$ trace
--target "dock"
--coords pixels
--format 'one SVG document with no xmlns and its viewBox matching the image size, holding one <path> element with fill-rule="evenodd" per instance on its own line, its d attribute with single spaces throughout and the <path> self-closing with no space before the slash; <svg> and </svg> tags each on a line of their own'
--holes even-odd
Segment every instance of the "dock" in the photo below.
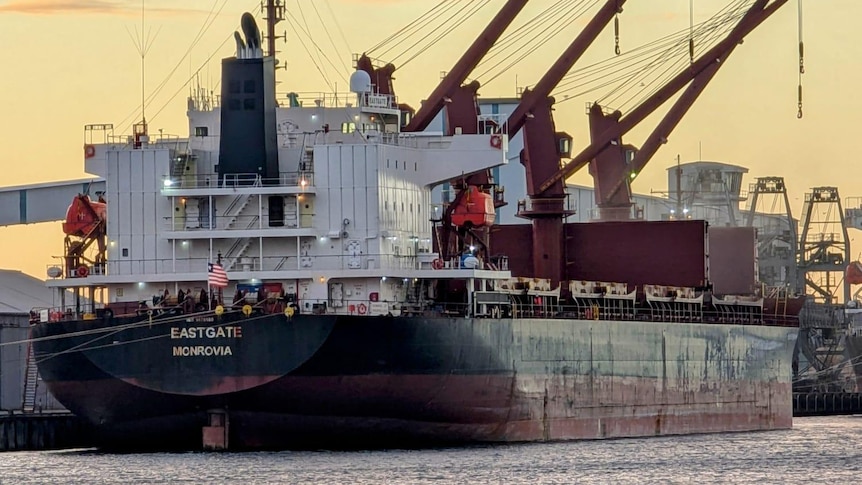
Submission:
<svg viewBox="0 0 862 485">
<path fill-rule="evenodd" d="M 61 412 L 26 413 L 18 412 L 0 412 L 0 451 L 22 451 L 79 448 L 93 447 L 95 443 L 94 434 L 91 428 L 81 419 L 68 412 Z"/>
<path fill-rule="evenodd" d="M 793 417 L 843 415 L 862 414 L 862 393 L 858 392 L 852 393 L 830 392 L 813 392 L 809 393 L 793 393 Z"/>
</svg>

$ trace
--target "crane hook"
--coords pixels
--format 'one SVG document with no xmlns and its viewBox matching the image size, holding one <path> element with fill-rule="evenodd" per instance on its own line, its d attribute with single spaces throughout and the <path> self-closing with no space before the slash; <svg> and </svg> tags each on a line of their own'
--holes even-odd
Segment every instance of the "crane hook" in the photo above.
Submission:
<svg viewBox="0 0 862 485">
<path fill-rule="evenodd" d="M 619 19 L 617 14 L 614 19 L 615 47 L 615 54 L 620 56 L 621 52 L 619 41 Z"/>
</svg>

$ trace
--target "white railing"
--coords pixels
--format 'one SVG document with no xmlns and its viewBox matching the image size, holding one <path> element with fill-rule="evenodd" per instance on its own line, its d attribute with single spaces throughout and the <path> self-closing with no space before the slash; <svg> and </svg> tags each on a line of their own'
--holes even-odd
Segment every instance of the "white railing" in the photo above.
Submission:
<svg viewBox="0 0 862 485">
<path fill-rule="evenodd" d="M 432 258 L 425 254 L 418 256 L 402 256 L 391 254 L 365 254 L 358 258 L 346 255 L 304 256 L 274 256 L 268 257 L 250 256 L 245 253 L 231 257 L 223 256 L 221 260 L 224 268 L 233 268 L 233 272 L 282 271 L 308 271 L 369 270 L 433 270 Z M 80 278 L 75 272 L 65 277 L 70 279 L 98 278 L 104 276 L 136 276 L 192 273 L 199 273 L 202 280 L 206 278 L 207 264 L 216 258 L 193 258 L 175 259 L 166 258 L 162 259 L 108 261 L 102 271 L 89 273 L 86 277 Z M 458 256 L 444 262 L 443 270 L 485 269 L 490 267 L 483 261 L 479 259 L 478 266 L 469 268 L 463 267 Z"/>
<path fill-rule="evenodd" d="M 272 178 L 262 177 L 257 174 L 226 174 L 221 180 L 216 173 L 192 175 L 194 176 L 185 175 L 178 177 L 163 176 L 163 186 L 167 189 L 196 189 L 226 187 L 254 187 L 267 186 L 290 187 L 312 187 L 314 183 L 314 173 L 309 171 L 301 171 L 297 172 L 283 172 Z"/>
</svg>

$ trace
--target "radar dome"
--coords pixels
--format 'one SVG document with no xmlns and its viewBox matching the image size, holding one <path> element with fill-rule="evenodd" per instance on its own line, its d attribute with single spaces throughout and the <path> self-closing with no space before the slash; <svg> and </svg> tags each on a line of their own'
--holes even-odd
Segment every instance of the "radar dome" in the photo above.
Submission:
<svg viewBox="0 0 862 485">
<path fill-rule="evenodd" d="M 350 76 L 350 91 L 359 94 L 364 93 L 368 93 L 372 91 L 371 78 L 367 72 L 363 70 L 357 70 Z"/>
</svg>

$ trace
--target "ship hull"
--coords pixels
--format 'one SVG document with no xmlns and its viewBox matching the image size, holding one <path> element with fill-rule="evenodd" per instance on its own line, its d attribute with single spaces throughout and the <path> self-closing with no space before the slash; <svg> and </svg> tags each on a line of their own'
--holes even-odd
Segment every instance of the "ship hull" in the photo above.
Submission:
<svg viewBox="0 0 862 485">
<path fill-rule="evenodd" d="M 791 360 L 796 333 L 794 328 L 744 325 L 612 320 L 427 318 L 269 315 L 248 318 L 231 314 L 205 322 L 184 319 L 144 321 L 136 318 L 39 324 L 33 328 L 34 337 L 66 337 L 37 340 L 34 345 L 41 375 L 54 395 L 73 412 L 88 419 L 100 429 L 105 447 L 199 449 L 203 428 L 214 410 L 226 414 L 231 449 L 414 446 L 486 442 L 511 442 L 609 438 L 790 428 L 792 423 Z M 206 328 L 241 328 L 239 336 L 217 331 Z"/>
</svg>

